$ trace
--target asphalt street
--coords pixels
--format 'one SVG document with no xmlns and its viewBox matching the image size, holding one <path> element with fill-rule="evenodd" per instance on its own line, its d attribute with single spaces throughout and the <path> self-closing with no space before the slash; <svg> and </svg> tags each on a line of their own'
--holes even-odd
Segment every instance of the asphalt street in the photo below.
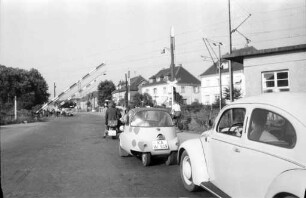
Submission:
<svg viewBox="0 0 306 198">
<path fill-rule="evenodd" d="M 119 157 L 118 152 L 118 145 L 119 141 L 108 138 L 102 139 L 104 128 L 101 114 L 97 113 L 81 113 L 71 117 L 51 118 L 48 122 L 13 125 L 0 127 L 1 135 L 1 180 L 4 193 L 4 197 L 27 197 L 31 198 L 40 197 L 149 197 L 210 197 L 211 195 L 205 191 L 191 193 L 185 190 L 180 180 L 179 170 L 179 166 L 175 165 L 171 166 L 166 166 L 162 158 L 156 159 L 150 167 L 143 167 L 141 161 L 135 157 Z M 179 137 L 183 140 L 198 135 L 191 135 L 183 133 L 179 133 Z"/>
</svg>

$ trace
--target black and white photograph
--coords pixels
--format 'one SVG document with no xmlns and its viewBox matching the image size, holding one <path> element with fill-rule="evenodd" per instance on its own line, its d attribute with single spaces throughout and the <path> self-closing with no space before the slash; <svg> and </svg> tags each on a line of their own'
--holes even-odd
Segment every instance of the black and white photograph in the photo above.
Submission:
<svg viewBox="0 0 306 198">
<path fill-rule="evenodd" d="M 0 198 L 58 198 L 151 197 L 281 198 L 306 198 L 306 0 L 46 0 L 0 0 Z"/>
</svg>

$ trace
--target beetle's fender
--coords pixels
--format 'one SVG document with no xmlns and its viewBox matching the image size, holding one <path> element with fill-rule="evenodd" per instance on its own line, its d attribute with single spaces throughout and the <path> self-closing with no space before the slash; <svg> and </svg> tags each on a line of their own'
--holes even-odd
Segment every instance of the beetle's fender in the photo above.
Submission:
<svg viewBox="0 0 306 198">
<path fill-rule="evenodd" d="M 298 197 L 305 197 L 306 189 L 306 169 L 292 169 L 294 170 L 289 170 L 284 172 L 274 179 L 270 186 L 269 187 L 265 197 L 270 198 L 274 197 L 283 193 L 289 193 L 294 195 Z"/>
<path fill-rule="evenodd" d="M 192 170 L 193 174 L 192 175 L 194 184 L 199 186 L 202 182 L 209 181 L 209 177 L 207 169 L 206 162 L 204 154 L 202 145 L 200 139 L 189 139 L 191 140 L 184 141 L 180 146 L 178 154 L 178 163 L 180 163 L 181 156 L 184 151 L 186 151 L 189 156 L 191 162 Z"/>
</svg>

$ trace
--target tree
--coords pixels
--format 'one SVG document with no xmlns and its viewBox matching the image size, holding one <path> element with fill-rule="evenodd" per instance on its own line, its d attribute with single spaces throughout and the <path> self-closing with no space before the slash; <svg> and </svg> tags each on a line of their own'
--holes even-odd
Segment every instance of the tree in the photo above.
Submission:
<svg viewBox="0 0 306 198">
<path fill-rule="evenodd" d="M 31 109 L 37 105 L 41 105 L 46 102 L 47 102 L 49 97 L 49 92 L 47 94 L 48 86 L 45 80 L 40 73 L 36 69 L 32 69 L 29 71 L 17 68 L 8 67 L 0 65 L 0 105 L 1 109 L 9 109 L 13 107 L 14 102 L 13 98 L 17 95 L 18 109 Z"/>
<path fill-rule="evenodd" d="M 234 87 L 233 93 L 233 97 L 235 100 L 241 98 L 242 96 L 242 92 L 240 88 L 238 88 Z M 230 100 L 230 91 L 229 87 L 225 87 L 224 89 L 223 96 L 226 100 Z"/>
<path fill-rule="evenodd" d="M 182 94 L 181 96 L 178 92 L 174 92 L 174 101 L 180 105 L 183 105 L 184 104 L 184 100 Z"/>
<path fill-rule="evenodd" d="M 138 93 L 136 93 L 132 99 L 131 102 L 134 106 L 141 106 L 139 107 L 148 106 L 153 106 L 153 101 L 151 96 L 147 93 L 142 94 Z"/>
<path fill-rule="evenodd" d="M 223 95 L 221 103 L 221 104 L 223 108 L 226 104 L 226 100 L 230 100 L 230 92 L 229 87 L 225 87 L 223 91 Z M 235 87 L 234 88 L 234 98 L 235 100 L 241 98 L 242 96 L 242 94 L 241 89 L 239 89 Z M 213 104 L 212 104 L 214 108 L 219 108 L 220 102 L 219 103 L 219 98 L 216 98 L 216 99 Z"/>
<path fill-rule="evenodd" d="M 111 81 L 106 80 L 101 82 L 100 82 L 98 86 L 98 105 L 103 106 L 105 102 L 105 100 L 111 100 L 112 98 L 112 93 L 115 89 L 115 86 L 113 82 Z"/>
</svg>

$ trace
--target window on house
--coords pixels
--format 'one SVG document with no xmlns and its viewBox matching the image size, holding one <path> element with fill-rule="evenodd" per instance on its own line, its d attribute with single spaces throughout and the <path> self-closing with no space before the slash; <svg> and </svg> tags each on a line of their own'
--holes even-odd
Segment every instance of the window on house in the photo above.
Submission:
<svg viewBox="0 0 306 198">
<path fill-rule="evenodd" d="M 262 72 L 262 89 L 264 93 L 275 92 L 289 91 L 290 90 L 289 83 L 289 74 L 288 70 L 284 70 L 280 71 Z"/>
<path fill-rule="evenodd" d="M 153 91 L 154 95 L 158 94 L 157 93 L 157 88 L 154 88 Z"/>
<path fill-rule="evenodd" d="M 193 86 L 194 93 L 198 93 L 199 91 L 199 87 L 195 86 L 194 88 Z"/>
<path fill-rule="evenodd" d="M 154 82 L 153 79 L 149 79 L 149 82 L 152 83 Z"/>
<path fill-rule="evenodd" d="M 164 79 L 166 81 L 168 81 L 168 76 L 165 76 Z"/>
<path fill-rule="evenodd" d="M 185 93 L 185 86 L 181 86 L 181 93 Z"/>
<path fill-rule="evenodd" d="M 163 94 L 167 94 L 167 90 L 166 87 L 163 87 Z"/>
</svg>

